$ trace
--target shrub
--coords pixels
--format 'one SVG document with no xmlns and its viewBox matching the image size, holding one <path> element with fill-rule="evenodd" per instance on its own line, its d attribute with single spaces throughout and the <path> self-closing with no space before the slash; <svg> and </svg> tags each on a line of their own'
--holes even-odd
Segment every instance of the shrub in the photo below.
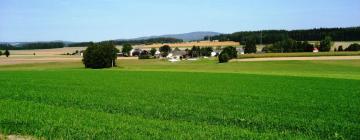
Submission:
<svg viewBox="0 0 360 140">
<path fill-rule="evenodd" d="M 94 68 L 92 69 L 108 68 L 114 66 L 116 66 L 116 62 L 117 54 L 119 51 L 111 42 L 106 42 L 108 43 L 102 43 L 94 44 L 90 46 L 84 51 L 83 60 L 82 60 L 85 66 L 85 68 Z"/>
<path fill-rule="evenodd" d="M 141 59 L 150 59 L 151 57 L 149 52 L 145 50 L 143 50 L 140 54 L 138 58 Z"/>
<path fill-rule="evenodd" d="M 8 57 L 10 56 L 10 54 L 9 50 L 6 49 L 4 53 L 5 56 Z"/>
<path fill-rule="evenodd" d="M 320 44 L 319 51 L 323 52 L 327 52 L 330 51 L 332 45 L 332 41 L 331 37 L 327 36 L 328 37 L 324 37 L 326 38 L 320 42 Z"/>
<path fill-rule="evenodd" d="M 222 53 L 226 53 L 230 59 L 237 58 L 237 52 L 235 47 L 229 46 L 230 47 L 225 47 L 222 52 Z"/>
<path fill-rule="evenodd" d="M 356 43 L 352 44 L 347 48 L 346 47 L 345 51 L 360 51 L 360 45 Z"/>
<path fill-rule="evenodd" d="M 130 56 L 130 52 L 133 48 L 131 44 L 124 44 L 122 48 L 122 52 L 124 56 Z"/>
<path fill-rule="evenodd" d="M 230 59 L 229 55 L 227 53 L 221 52 L 223 53 L 220 53 L 219 57 L 218 55 L 219 63 L 227 63 Z"/>
<path fill-rule="evenodd" d="M 213 52 L 213 48 L 211 47 L 204 47 L 200 49 L 201 55 L 201 56 L 205 56 L 210 57 L 212 52 Z"/>
<path fill-rule="evenodd" d="M 337 51 L 344 51 L 343 46 L 339 46 Z"/>
<path fill-rule="evenodd" d="M 0 51 L 0 56 L 2 56 L 2 54 L 3 54 L 1 50 Z"/>
<path fill-rule="evenodd" d="M 157 50 L 154 48 L 153 47 L 150 51 L 151 56 L 155 56 L 155 54 Z"/>
<path fill-rule="evenodd" d="M 306 41 L 304 42 L 302 42 L 300 47 L 299 48 L 301 51 L 301 47 L 304 51 L 305 52 L 313 52 L 314 48 L 314 45 L 311 44 Z"/>
</svg>

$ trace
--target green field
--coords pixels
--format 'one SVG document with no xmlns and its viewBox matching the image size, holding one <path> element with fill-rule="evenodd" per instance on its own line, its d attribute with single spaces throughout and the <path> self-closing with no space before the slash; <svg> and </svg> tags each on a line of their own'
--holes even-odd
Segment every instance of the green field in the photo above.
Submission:
<svg viewBox="0 0 360 140">
<path fill-rule="evenodd" d="M 304 52 L 286 53 L 269 53 L 247 54 L 243 54 L 238 56 L 239 59 L 250 58 L 263 58 L 280 57 L 312 57 L 329 56 L 360 56 L 360 52 L 358 51 L 357 53 L 356 51 L 352 52 L 347 52 L 343 51 L 345 52 L 320 52 L 316 53 L 310 52 Z"/>
<path fill-rule="evenodd" d="M 226 64 L 219 64 L 211 60 L 206 60 L 191 62 L 170 63 L 165 61 L 155 60 L 120 60 L 118 68 L 99 70 L 84 69 L 80 63 L 63 63 L 31 64 L 0 66 L 0 133 L 7 135 L 22 135 L 50 139 L 245 139 L 360 139 L 360 60 L 334 61 L 284 61 L 262 62 L 233 62 Z"/>
</svg>

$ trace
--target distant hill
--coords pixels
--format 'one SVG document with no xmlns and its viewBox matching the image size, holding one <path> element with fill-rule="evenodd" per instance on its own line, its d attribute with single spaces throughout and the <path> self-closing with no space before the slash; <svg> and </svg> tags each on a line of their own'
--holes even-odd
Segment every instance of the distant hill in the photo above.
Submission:
<svg viewBox="0 0 360 140">
<path fill-rule="evenodd" d="M 170 38 L 181 39 L 185 41 L 189 41 L 202 40 L 205 38 L 203 37 L 210 36 L 214 36 L 219 35 L 222 33 L 214 32 L 189 32 L 191 33 L 177 34 L 172 34 L 156 36 L 141 37 L 132 39 L 130 40 L 143 40 L 153 38 L 159 38 L 163 37 Z"/>
</svg>

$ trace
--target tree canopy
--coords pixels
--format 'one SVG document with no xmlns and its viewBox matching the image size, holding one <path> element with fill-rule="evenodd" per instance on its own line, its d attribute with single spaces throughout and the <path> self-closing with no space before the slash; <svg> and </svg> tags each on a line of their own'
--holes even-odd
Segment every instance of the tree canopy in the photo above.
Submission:
<svg viewBox="0 0 360 140">
<path fill-rule="evenodd" d="M 6 49 L 4 53 L 5 56 L 8 57 L 10 56 L 10 54 L 9 50 Z"/>
<path fill-rule="evenodd" d="M 122 48 L 122 53 L 126 56 L 130 56 L 130 52 L 133 48 L 131 44 L 124 44 Z"/>
<path fill-rule="evenodd" d="M 100 69 L 101 68 L 107 68 L 111 67 L 116 66 L 116 62 L 117 54 L 119 51 L 115 46 L 113 43 L 109 42 L 107 43 L 99 43 L 93 44 L 87 48 L 84 52 L 83 58 L 83 62 L 86 68 Z"/>
<path fill-rule="evenodd" d="M 225 34 L 214 36 L 211 37 L 211 40 L 229 41 L 244 42 L 250 37 L 254 37 L 258 45 L 261 41 L 264 44 L 272 44 L 286 39 L 289 38 L 299 41 L 318 41 L 323 39 L 327 36 L 331 37 L 333 41 L 356 41 L 360 40 L 360 27 L 351 27 L 349 28 L 322 28 L 318 29 L 300 30 L 293 30 L 289 31 L 285 30 L 273 30 L 255 31 L 251 31 L 237 32 L 230 34 Z M 203 39 L 208 40 L 208 36 Z"/>
</svg>

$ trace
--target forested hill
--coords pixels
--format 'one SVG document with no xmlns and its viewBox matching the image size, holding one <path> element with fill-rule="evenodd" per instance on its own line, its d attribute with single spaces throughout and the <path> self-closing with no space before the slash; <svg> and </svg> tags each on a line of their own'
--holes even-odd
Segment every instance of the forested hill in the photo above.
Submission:
<svg viewBox="0 0 360 140">
<path fill-rule="evenodd" d="M 86 42 L 70 43 L 66 44 L 62 42 L 35 42 L 31 43 L 24 43 L 20 45 L 15 46 L 10 44 L 11 43 L 0 43 L 0 50 L 22 50 L 41 49 L 61 48 L 63 47 L 85 47 L 90 45 L 94 43 L 92 42 Z M 170 38 L 149 38 L 151 39 L 137 40 L 109 40 L 112 42 L 116 45 L 130 44 L 132 45 L 145 44 L 164 43 L 175 43 L 182 42 L 184 41 L 180 39 Z M 107 41 L 102 41 L 105 42 L 109 42 Z"/>
<path fill-rule="evenodd" d="M 65 43 L 61 42 L 36 42 L 32 43 L 26 43 L 19 46 L 14 46 L 8 43 L 4 43 L 0 44 L 0 50 L 24 50 L 41 49 L 46 49 L 57 48 L 61 48 L 65 46 Z"/>
<path fill-rule="evenodd" d="M 214 36 L 211 37 L 211 40 L 230 41 L 242 42 L 246 42 L 246 40 L 251 39 L 255 39 L 257 43 L 260 43 L 269 44 L 283 40 L 287 38 L 290 38 L 299 41 L 318 41 L 323 39 L 327 36 L 331 37 L 333 41 L 359 41 L 360 39 L 360 25 L 359 27 L 339 28 L 321 28 L 317 29 L 299 30 L 275 30 L 253 31 L 249 31 L 237 32 L 230 34 L 225 34 Z M 206 36 L 204 39 L 208 39 Z"/>
</svg>

